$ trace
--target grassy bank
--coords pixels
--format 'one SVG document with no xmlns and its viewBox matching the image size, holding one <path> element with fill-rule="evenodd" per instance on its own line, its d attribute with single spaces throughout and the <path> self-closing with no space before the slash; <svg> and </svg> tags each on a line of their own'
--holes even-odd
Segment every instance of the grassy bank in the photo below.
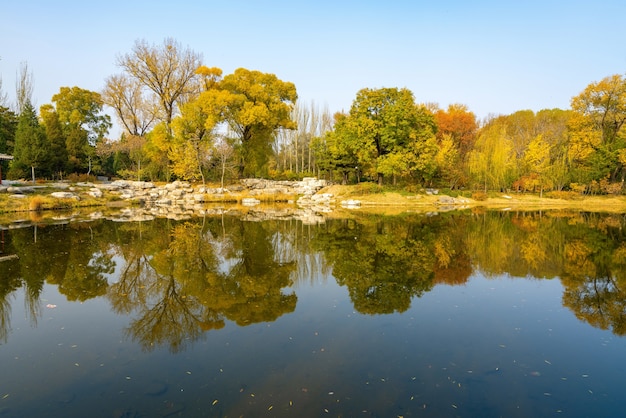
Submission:
<svg viewBox="0 0 626 418">
<path fill-rule="evenodd" d="M 565 209 L 603 212 L 626 213 L 626 196 L 600 196 L 562 195 L 540 197 L 534 194 L 518 194 L 490 193 L 479 200 L 460 196 L 456 193 L 449 193 L 457 199 L 455 206 L 445 205 L 446 209 L 453 208 L 480 207 L 488 209 L 534 210 Z M 361 201 L 360 211 L 392 214 L 407 211 L 426 211 L 441 210 L 440 198 L 445 194 L 412 193 L 404 190 L 382 187 L 369 183 L 363 183 L 358 185 L 331 185 L 317 192 L 333 194 L 338 210 L 340 210 L 340 201 L 349 199 Z M 8 194 L 0 194 L 0 214 L 31 213 L 55 211 L 69 211 L 83 209 L 133 206 L 139 203 L 120 199 L 117 195 L 106 193 L 99 199 L 80 192 L 80 199 L 62 199 L 50 197 L 53 188 L 43 187 L 21 197 L 14 197 Z M 292 204 L 298 196 L 274 193 L 252 195 L 247 191 L 233 193 L 205 195 L 205 203 L 210 204 L 239 205 L 244 198 L 253 197 L 265 204 Z"/>
<path fill-rule="evenodd" d="M 626 196 L 594 196 L 570 195 L 566 198 L 541 196 L 534 194 L 514 193 L 510 194 L 498 193 L 491 193 L 482 200 L 478 200 L 462 197 L 465 203 L 454 206 L 465 207 L 481 207 L 489 209 L 534 210 L 561 209 L 569 209 L 602 212 L 626 213 Z M 443 195 L 416 194 L 368 186 L 364 188 L 359 185 L 335 185 L 324 188 L 320 193 L 332 193 L 338 202 L 349 199 L 359 200 L 361 204 L 361 210 L 375 212 L 394 212 L 415 209 L 431 210 L 441 206 L 439 200 Z"/>
</svg>

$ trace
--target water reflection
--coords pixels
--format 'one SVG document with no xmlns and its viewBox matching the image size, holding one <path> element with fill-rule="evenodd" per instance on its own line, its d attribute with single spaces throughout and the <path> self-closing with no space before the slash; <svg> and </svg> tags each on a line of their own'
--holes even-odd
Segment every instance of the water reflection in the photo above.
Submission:
<svg viewBox="0 0 626 418">
<path fill-rule="evenodd" d="M 163 345 L 176 353 L 229 321 L 242 326 L 262 322 L 271 322 L 296 309 L 297 297 L 294 290 L 322 272 L 347 288 L 355 310 L 365 314 L 384 314 L 406 311 L 422 295 L 438 285 L 459 285 L 465 283 L 476 270 L 489 277 L 503 274 L 519 278 L 560 279 L 564 287 L 563 304 L 581 320 L 619 335 L 626 334 L 626 244 L 623 215 L 550 212 L 486 212 L 454 213 L 432 217 L 417 214 L 393 217 L 375 216 L 352 219 L 328 220 L 324 225 L 306 226 L 296 221 L 247 222 L 235 217 L 218 216 L 179 222 L 161 219 L 149 222 L 117 223 L 102 221 L 51 226 L 39 225 L 36 235 L 28 228 L 5 231 L 4 252 L 19 255 L 19 259 L 8 259 L 0 264 L 0 342 L 6 342 L 11 328 L 11 308 L 16 290 L 23 287 L 30 321 L 35 326 L 45 303 L 39 299 L 44 283 L 57 285 L 60 292 L 70 301 L 84 301 L 97 297 L 106 297 L 115 312 L 131 316 L 125 335 L 148 351 Z"/>
</svg>

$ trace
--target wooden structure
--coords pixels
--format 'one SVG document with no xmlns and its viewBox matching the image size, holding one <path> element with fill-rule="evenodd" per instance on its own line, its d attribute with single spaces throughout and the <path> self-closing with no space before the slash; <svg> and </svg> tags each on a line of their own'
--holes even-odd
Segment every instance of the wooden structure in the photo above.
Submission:
<svg viewBox="0 0 626 418">
<path fill-rule="evenodd" d="M 10 155 L 0 153 L 0 162 L 2 161 L 9 160 L 13 160 L 14 157 Z M 2 183 L 2 167 L 0 164 L 0 186 Z"/>
</svg>

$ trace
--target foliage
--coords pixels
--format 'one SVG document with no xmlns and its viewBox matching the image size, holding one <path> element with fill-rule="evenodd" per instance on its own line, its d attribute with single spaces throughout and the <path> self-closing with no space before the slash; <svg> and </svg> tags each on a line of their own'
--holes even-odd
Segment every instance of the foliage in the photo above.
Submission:
<svg viewBox="0 0 626 418">
<path fill-rule="evenodd" d="M 332 156 L 332 145 L 339 156 L 355 158 L 357 163 L 357 170 L 376 177 L 381 186 L 384 176 L 413 176 L 419 180 L 430 179 L 435 169 L 433 160 L 436 150 L 435 132 L 436 128 L 433 116 L 425 107 L 416 105 L 412 93 L 407 89 L 383 88 L 378 90 L 366 89 L 359 91 L 351 107 L 349 115 L 336 118 L 334 135 L 327 135 L 328 150 Z"/>
<path fill-rule="evenodd" d="M 102 111 L 104 103 L 99 93 L 76 87 L 61 87 L 59 92 L 52 97 L 58 119 L 64 132 L 68 157 L 68 171 L 86 171 L 90 174 L 96 163 L 96 145 L 104 139 L 112 125 L 109 116 Z"/>
<path fill-rule="evenodd" d="M 476 147 L 469 153 L 469 171 L 477 185 L 482 185 L 485 191 L 492 189 L 498 190 L 510 187 L 511 180 L 514 176 L 514 165 L 515 159 L 513 153 L 513 145 L 511 141 L 506 135 L 506 129 L 502 124 L 502 120 L 496 120 L 483 129 L 476 142 Z"/>
<path fill-rule="evenodd" d="M 46 174 L 60 178 L 66 170 L 66 166 L 68 159 L 68 155 L 66 145 L 66 138 L 60 121 L 57 113 L 53 106 L 48 104 L 40 108 L 41 119 L 45 128 L 47 140 L 47 147 L 49 154 L 46 163 Z"/>
<path fill-rule="evenodd" d="M 12 172 L 8 173 L 14 176 L 18 172 L 25 169 L 27 167 L 31 169 L 32 181 L 35 182 L 35 168 L 41 167 L 45 162 L 48 147 L 45 130 L 39 123 L 36 113 L 30 102 L 26 102 L 19 117 L 15 135 L 14 159 L 11 163 Z"/>
<path fill-rule="evenodd" d="M 488 194 L 486 192 L 478 191 L 474 191 L 476 192 L 472 192 L 471 197 L 473 200 L 480 201 L 484 201 L 488 198 Z"/>
<path fill-rule="evenodd" d="M 239 176 L 258 176 L 267 172 L 268 157 L 272 152 L 271 148 L 276 132 L 280 129 L 294 129 L 296 125 L 292 118 L 291 112 L 297 97 L 296 89 L 294 83 L 281 81 L 274 74 L 264 73 L 239 67 L 234 73 L 227 75 L 213 88 L 201 93 L 197 100 L 200 107 L 208 115 L 207 124 L 211 128 L 219 121 L 225 122 L 237 143 L 235 148 L 239 155 Z"/>
<path fill-rule="evenodd" d="M 591 83 L 571 100 L 571 109 L 520 110 L 508 115 L 490 116 L 479 124 L 475 114 L 462 104 L 451 104 L 445 109 L 415 104 L 413 93 L 405 88 L 360 89 L 347 113 L 337 113 L 333 118 L 327 108 L 297 102 L 296 86 L 268 73 L 240 68 L 223 77 L 221 68 L 203 66 L 201 55 L 167 37 L 160 45 L 137 40 L 129 53 L 118 56 L 117 64 L 122 71 L 107 78 L 101 94 L 77 87 L 63 87 L 41 108 L 38 122 L 45 130 L 45 142 L 37 159 L 24 157 L 25 139 L 16 140 L 18 116 L 6 107 L 6 95 L 0 90 L 0 152 L 21 155 L 11 166 L 9 176 L 23 177 L 36 168 L 24 160 L 34 160 L 39 177 L 61 178 L 72 172 L 123 174 L 131 178 L 169 181 L 173 178 L 207 181 L 246 176 L 290 178 L 317 176 L 346 184 L 370 179 L 410 188 L 433 187 L 503 190 L 511 188 L 539 192 L 562 191 L 577 183 L 587 193 L 620 194 L 626 175 L 626 77 L 616 74 Z M 23 114 L 33 92 L 33 76 L 25 62 L 20 69 L 16 89 L 18 114 Z M 123 131 L 121 138 L 106 139 L 112 123 L 103 106 L 110 107 Z"/>
<path fill-rule="evenodd" d="M 13 142 L 18 122 L 18 118 L 16 114 L 7 107 L 0 106 L 0 153 L 11 153 L 13 146 Z"/>
<path fill-rule="evenodd" d="M 437 109 L 434 115 L 437 126 L 437 138 L 440 142 L 446 137 L 452 140 L 457 150 L 462 161 L 468 152 L 473 148 L 478 132 L 478 125 L 475 114 L 470 111 L 467 106 L 460 104 L 450 104 L 446 110 Z"/>
</svg>

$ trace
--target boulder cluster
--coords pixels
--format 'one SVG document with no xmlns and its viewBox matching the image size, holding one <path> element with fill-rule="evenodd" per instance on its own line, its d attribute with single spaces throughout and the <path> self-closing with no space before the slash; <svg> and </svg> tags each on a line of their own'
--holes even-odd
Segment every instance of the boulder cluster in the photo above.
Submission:
<svg viewBox="0 0 626 418">
<path fill-rule="evenodd" d="M 253 206 L 261 202 L 260 198 L 274 198 L 278 197 L 292 201 L 298 196 L 303 196 L 298 201 L 298 205 L 305 206 L 309 200 L 316 201 L 313 197 L 316 192 L 327 185 L 327 181 L 314 178 L 306 178 L 301 181 L 275 181 L 260 179 L 243 179 L 240 184 L 232 185 L 227 188 L 215 188 L 199 185 L 195 186 L 186 181 L 176 181 L 158 186 L 151 182 L 139 181 L 118 180 L 107 183 L 78 183 L 74 185 L 58 183 L 52 186 L 62 191 L 52 192 L 50 196 L 57 198 L 81 200 L 81 194 L 85 194 L 95 198 L 100 198 L 107 194 L 116 196 L 120 199 L 137 203 L 149 207 L 192 207 L 216 200 L 210 196 L 220 195 L 227 198 L 229 194 L 246 192 L 247 197 L 241 199 L 241 203 L 247 206 Z M 11 187 L 16 191 L 6 190 L 11 193 L 22 193 L 25 188 Z M 330 202 L 330 198 L 324 201 Z"/>
<path fill-rule="evenodd" d="M 87 196 L 95 198 L 110 197 L 135 203 L 132 207 L 121 208 L 115 216 L 95 212 L 90 215 L 91 219 L 103 216 L 115 221 L 138 221 L 164 217 L 172 219 L 186 219 L 193 216 L 211 215 L 237 212 L 241 216 L 248 220 L 255 221 L 267 219 L 297 219 L 307 224 L 315 224 L 325 221 L 320 212 L 330 212 L 331 194 L 315 194 L 329 183 L 315 178 L 306 178 L 301 181 L 275 181 L 260 179 L 244 179 L 239 184 L 231 185 L 227 188 L 213 188 L 182 181 L 176 181 L 158 186 L 152 182 L 120 180 L 100 183 L 80 182 L 75 184 L 57 183 L 47 186 L 5 187 L 3 191 L 16 198 L 28 193 L 35 193 L 38 188 L 52 187 L 55 191 L 48 195 L 60 199 L 82 200 Z M 254 206 L 259 205 L 262 200 L 271 201 L 277 200 L 294 203 L 298 196 L 297 205 L 290 205 L 286 207 L 255 210 Z M 237 201 L 248 208 L 243 211 L 234 205 L 215 204 L 207 206 L 208 202 L 219 202 L 217 195 L 222 196 L 224 201 Z"/>
</svg>

